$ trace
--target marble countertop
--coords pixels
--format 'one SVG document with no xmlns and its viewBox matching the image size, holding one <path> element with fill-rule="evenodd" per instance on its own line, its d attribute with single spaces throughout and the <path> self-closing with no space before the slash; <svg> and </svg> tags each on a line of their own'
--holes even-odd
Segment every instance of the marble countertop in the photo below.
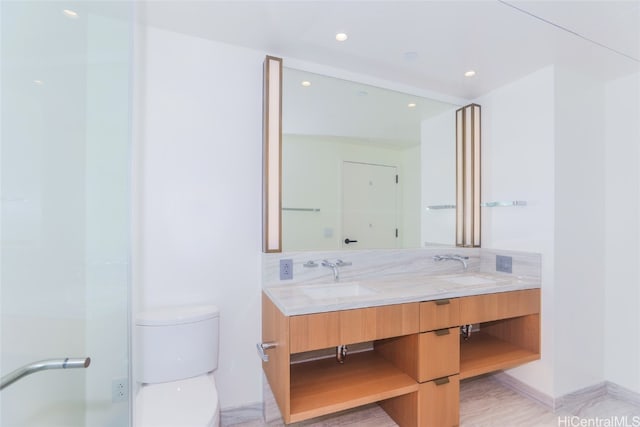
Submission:
<svg viewBox="0 0 640 427">
<path fill-rule="evenodd" d="M 270 286 L 263 289 L 266 294 L 281 311 L 285 315 L 289 316 L 386 305 L 443 299 L 536 288 L 540 288 L 540 279 L 498 273 L 494 274 L 475 272 L 468 272 L 460 274 L 436 275 L 397 275 L 359 281 L 331 282 L 324 284 L 303 284 Z"/>
</svg>

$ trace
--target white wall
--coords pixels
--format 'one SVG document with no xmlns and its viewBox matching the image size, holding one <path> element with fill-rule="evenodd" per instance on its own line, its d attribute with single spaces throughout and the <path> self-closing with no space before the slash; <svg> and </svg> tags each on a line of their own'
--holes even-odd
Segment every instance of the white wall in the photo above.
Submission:
<svg viewBox="0 0 640 427">
<path fill-rule="evenodd" d="M 555 395 L 559 396 L 604 381 L 604 292 L 605 288 L 604 275 L 604 84 L 572 71 L 556 67 L 555 192 L 555 316 Z"/>
<path fill-rule="evenodd" d="M 483 208 L 483 247 L 533 251 L 542 253 L 543 300 L 542 315 L 542 360 L 508 371 L 512 375 L 551 397 L 558 397 L 607 379 L 637 392 L 640 382 L 638 363 L 640 328 L 638 278 L 638 200 L 639 84 L 637 76 L 605 84 L 562 68 L 548 67 L 490 93 L 476 100 L 483 108 L 483 201 L 527 200 L 526 208 Z"/>
<path fill-rule="evenodd" d="M 139 114 L 142 120 L 142 164 L 137 165 L 140 199 L 137 207 L 141 230 L 138 300 L 142 309 L 175 304 L 215 303 L 221 310 L 220 360 L 216 376 L 222 409 L 261 401 L 261 366 L 253 347 L 260 339 L 260 297 L 261 205 L 262 73 L 263 53 L 152 28 L 148 28 L 144 36 L 144 74 L 138 78 L 144 82 Z"/>
<path fill-rule="evenodd" d="M 501 208 L 482 208 L 482 247 L 487 248 L 536 252 L 542 254 L 542 354 L 540 360 L 510 371 L 510 374 L 548 395 L 553 397 L 554 319 L 554 129 L 554 67 L 548 67 L 494 91 L 475 100 L 482 108 L 482 202 L 524 200 L 529 204 L 525 207 Z"/>
<path fill-rule="evenodd" d="M 605 339 L 606 356 L 605 361 L 605 374 L 607 379 L 640 394 L 640 309 L 640 273 L 638 267 L 640 255 L 639 239 L 640 227 L 640 211 L 639 206 L 640 176 L 638 172 L 640 165 L 640 73 L 607 83 L 605 90 L 606 134 L 605 166 L 606 190 L 605 206 L 606 224 L 606 284 Z"/>
</svg>

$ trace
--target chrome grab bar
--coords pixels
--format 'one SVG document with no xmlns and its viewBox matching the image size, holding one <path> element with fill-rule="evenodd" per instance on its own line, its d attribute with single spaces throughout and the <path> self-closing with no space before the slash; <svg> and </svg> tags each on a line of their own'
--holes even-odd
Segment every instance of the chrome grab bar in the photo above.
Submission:
<svg viewBox="0 0 640 427">
<path fill-rule="evenodd" d="M 269 342 L 265 343 L 257 343 L 256 345 L 258 353 L 263 362 L 268 362 L 269 360 L 269 355 L 266 354 L 266 350 L 272 349 L 276 347 L 276 343 L 272 342 Z"/>
<path fill-rule="evenodd" d="M 0 383 L 0 390 L 1 390 L 24 377 L 39 371 L 54 369 L 62 369 L 85 368 L 89 367 L 91 360 L 89 356 L 85 358 L 76 358 L 54 359 L 43 360 L 32 363 L 19 368 L 6 375 L 2 376 Z"/>
</svg>

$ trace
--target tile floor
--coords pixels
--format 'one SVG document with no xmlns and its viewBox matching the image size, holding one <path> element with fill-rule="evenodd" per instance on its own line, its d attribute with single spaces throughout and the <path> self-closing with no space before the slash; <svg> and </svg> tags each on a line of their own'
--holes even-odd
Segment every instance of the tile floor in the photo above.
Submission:
<svg viewBox="0 0 640 427">
<path fill-rule="evenodd" d="M 608 396 L 602 396 L 582 405 L 571 408 L 564 408 L 554 413 L 544 406 L 513 391 L 490 377 L 482 377 L 461 383 L 460 423 L 462 427 L 577 427 L 588 426 L 603 427 L 607 426 L 630 427 L 640 427 L 640 407 Z M 369 427 L 391 427 L 396 425 L 378 405 L 368 405 L 361 408 L 290 425 L 297 427 L 344 427 L 348 426 Z M 283 426 L 281 422 L 266 423 L 257 420 L 234 425 L 239 427 Z"/>
</svg>

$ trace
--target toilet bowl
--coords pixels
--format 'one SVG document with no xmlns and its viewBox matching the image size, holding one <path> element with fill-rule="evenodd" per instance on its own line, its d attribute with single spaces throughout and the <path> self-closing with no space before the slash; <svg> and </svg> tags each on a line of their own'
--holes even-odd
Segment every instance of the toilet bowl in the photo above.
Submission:
<svg viewBox="0 0 640 427">
<path fill-rule="evenodd" d="M 140 313 L 136 319 L 136 329 L 139 342 L 140 362 L 138 381 L 140 385 L 135 401 L 135 427 L 218 427 L 220 423 L 219 401 L 213 371 L 217 368 L 218 358 L 219 314 L 217 307 L 211 305 L 166 308 Z"/>
<path fill-rule="evenodd" d="M 157 384 L 143 385 L 136 398 L 136 427 L 220 427 L 220 417 L 217 391 L 213 374 L 193 378 Z"/>
</svg>

